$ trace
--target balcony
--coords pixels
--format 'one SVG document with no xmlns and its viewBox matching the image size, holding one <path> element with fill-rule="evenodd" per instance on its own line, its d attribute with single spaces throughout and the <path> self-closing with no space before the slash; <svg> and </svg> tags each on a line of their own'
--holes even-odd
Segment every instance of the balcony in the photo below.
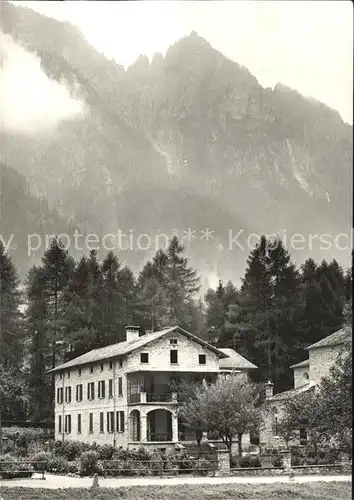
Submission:
<svg viewBox="0 0 354 500">
<path fill-rule="evenodd" d="M 179 400 L 177 393 L 173 392 L 139 392 L 141 393 L 128 394 L 128 404 L 134 404 L 155 403 L 177 403 Z"/>
</svg>

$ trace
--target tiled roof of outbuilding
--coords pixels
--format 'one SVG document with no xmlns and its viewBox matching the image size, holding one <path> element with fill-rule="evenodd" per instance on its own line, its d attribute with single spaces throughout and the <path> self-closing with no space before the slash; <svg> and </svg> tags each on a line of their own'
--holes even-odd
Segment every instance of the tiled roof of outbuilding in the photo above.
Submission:
<svg viewBox="0 0 354 500">
<path fill-rule="evenodd" d="M 305 367 L 309 366 L 309 359 L 308 359 L 306 360 L 305 360 L 296 364 L 290 366 L 290 368 L 296 368 Z"/>
<path fill-rule="evenodd" d="M 339 330 L 328 336 L 322 339 L 316 343 L 309 346 L 305 349 L 313 349 L 317 348 L 334 346 L 343 344 L 352 340 L 352 336 L 350 332 L 343 328 L 344 329 Z"/>
<path fill-rule="evenodd" d="M 257 366 L 252 363 L 238 353 L 234 350 L 229 348 L 219 348 L 220 351 L 227 355 L 227 358 L 220 359 L 219 364 L 220 369 L 257 369 Z"/>
</svg>

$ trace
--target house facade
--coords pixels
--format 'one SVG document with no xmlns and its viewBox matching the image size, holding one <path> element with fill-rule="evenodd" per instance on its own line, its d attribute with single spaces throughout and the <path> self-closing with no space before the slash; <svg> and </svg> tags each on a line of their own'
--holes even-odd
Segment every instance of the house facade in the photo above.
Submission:
<svg viewBox="0 0 354 500">
<path fill-rule="evenodd" d="M 273 395 L 273 385 L 270 381 L 266 386 L 266 399 L 264 407 L 264 422 L 263 427 L 260 433 L 260 442 L 263 447 L 271 447 L 285 446 L 285 442 L 278 434 L 278 425 L 282 420 L 284 412 L 284 404 L 286 400 L 304 392 L 315 392 L 318 388 L 322 379 L 330 375 L 330 368 L 335 365 L 340 355 L 346 352 L 347 346 L 352 339 L 350 334 L 346 330 L 342 329 L 306 348 L 309 354 L 308 359 L 291 366 L 294 374 L 294 388 L 288 391 L 283 392 Z M 301 444 L 306 442 L 306 435 L 304 431 L 299 430 L 298 437 L 290 444 Z"/>
<path fill-rule="evenodd" d="M 137 327 L 126 327 L 126 341 L 91 351 L 51 370 L 55 377 L 55 440 L 78 440 L 131 448 L 140 445 L 157 447 L 173 446 L 180 442 L 195 441 L 195 434 L 186 428 L 179 419 L 177 413 L 178 406 L 188 394 L 188 387 L 194 382 L 205 380 L 212 381 L 220 374 L 236 373 L 240 376 L 248 378 L 249 371 L 258 368 L 233 350 L 218 349 L 177 326 L 141 336 Z"/>
</svg>

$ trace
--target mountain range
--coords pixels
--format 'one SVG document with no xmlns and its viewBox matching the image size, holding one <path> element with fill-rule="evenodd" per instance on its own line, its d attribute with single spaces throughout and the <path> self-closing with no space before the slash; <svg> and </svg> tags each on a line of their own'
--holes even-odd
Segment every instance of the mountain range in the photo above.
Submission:
<svg viewBox="0 0 354 500">
<path fill-rule="evenodd" d="M 192 262 L 209 284 L 217 278 L 238 280 L 244 271 L 252 234 L 277 233 L 288 238 L 295 233 L 303 234 L 306 243 L 290 250 L 297 263 L 306 258 L 337 258 L 342 265 L 348 265 L 349 250 L 339 250 L 332 242 L 336 234 L 351 232 L 352 182 L 352 126 L 344 123 L 338 112 L 279 83 L 273 88 L 263 88 L 246 68 L 227 58 L 194 32 L 173 44 L 164 55 L 156 53 L 151 61 L 143 55 L 127 70 L 94 49 L 75 26 L 43 16 L 29 9 L 2 2 L 0 22 L 2 36 L 0 90 L 7 89 L 2 125 L 0 158 L 2 182 L 2 234 L 5 239 L 15 232 L 16 244 L 12 246 L 11 253 L 22 274 L 41 257 L 42 248 L 28 256 L 26 245 L 27 235 L 36 232 L 72 233 L 75 228 L 83 234 L 111 235 L 106 238 L 114 248 L 118 229 L 130 236 L 130 249 L 116 248 L 119 258 L 137 270 L 156 251 L 155 236 L 163 233 L 170 237 L 176 233 L 183 239 Z M 309 234 L 327 234 L 333 244 L 322 245 L 317 237 L 309 241 Z M 232 240 L 241 230 L 239 241 L 244 251 Z M 14 224 L 19 216 L 23 223 Z"/>
</svg>

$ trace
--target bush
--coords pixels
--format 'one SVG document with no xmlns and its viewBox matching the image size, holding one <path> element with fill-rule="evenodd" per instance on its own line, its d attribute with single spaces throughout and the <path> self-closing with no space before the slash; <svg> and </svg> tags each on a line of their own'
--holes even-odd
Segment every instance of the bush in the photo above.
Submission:
<svg viewBox="0 0 354 500">
<path fill-rule="evenodd" d="M 242 468 L 246 468 L 261 467 L 261 463 L 260 458 L 259 456 L 254 456 L 247 454 L 240 457 L 239 456 L 238 462 L 238 466 Z"/>
<path fill-rule="evenodd" d="M 82 453 L 80 457 L 80 474 L 83 476 L 88 476 L 101 472 L 98 462 L 99 462 L 99 454 L 95 451 L 87 451 L 83 453 Z"/>
<path fill-rule="evenodd" d="M 31 456 L 33 457 L 31 458 L 32 462 L 43 462 L 41 463 L 34 463 L 32 464 L 34 468 L 35 471 L 39 471 L 46 470 L 48 465 L 49 464 L 47 463 L 53 459 L 53 455 L 49 452 L 42 451 L 38 453 Z"/>
<path fill-rule="evenodd" d="M 203 457 L 201 457 L 194 462 L 194 467 L 193 469 L 195 473 L 198 473 L 204 476 L 206 476 L 211 473 L 214 469 L 215 467 L 213 462 Z"/>
<path fill-rule="evenodd" d="M 46 469 L 47 471 L 53 473 L 62 474 L 66 474 L 70 471 L 69 463 L 64 457 L 58 456 L 54 456 L 47 462 Z"/>
<path fill-rule="evenodd" d="M 278 454 L 274 454 L 271 460 L 273 467 L 282 467 L 284 465 L 283 462 L 283 458 Z"/>
<path fill-rule="evenodd" d="M 7 479 L 19 478 L 30 477 L 32 476 L 33 468 L 30 463 L 20 463 L 14 456 L 8 454 L 0 456 L 0 476 Z"/>
<path fill-rule="evenodd" d="M 115 449 L 112 445 L 104 444 L 106 445 L 98 446 L 97 447 L 95 451 L 99 454 L 98 455 L 100 460 L 111 460 L 114 453 L 115 453 Z"/>
<path fill-rule="evenodd" d="M 171 468 L 175 468 L 178 470 L 188 472 L 192 472 L 194 468 L 194 460 L 192 460 L 186 452 L 187 451 L 181 451 L 177 453 L 172 455 L 169 459 L 171 467 Z"/>
<path fill-rule="evenodd" d="M 150 469 L 153 475 L 160 475 L 164 469 L 166 460 L 164 460 L 165 457 L 160 453 L 156 452 L 154 453 L 153 453 L 150 459 Z"/>
<path fill-rule="evenodd" d="M 63 441 L 55 441 L 54 448 L 54 453 L 55 455 L 64 457 L 67 461 L 73 461 L 79 458 L 83 452 L 90 450 L 90 445 L 86 443 L 83 443 L 79 441 L 68 441 L 61 442 Z"/>
</svg>

